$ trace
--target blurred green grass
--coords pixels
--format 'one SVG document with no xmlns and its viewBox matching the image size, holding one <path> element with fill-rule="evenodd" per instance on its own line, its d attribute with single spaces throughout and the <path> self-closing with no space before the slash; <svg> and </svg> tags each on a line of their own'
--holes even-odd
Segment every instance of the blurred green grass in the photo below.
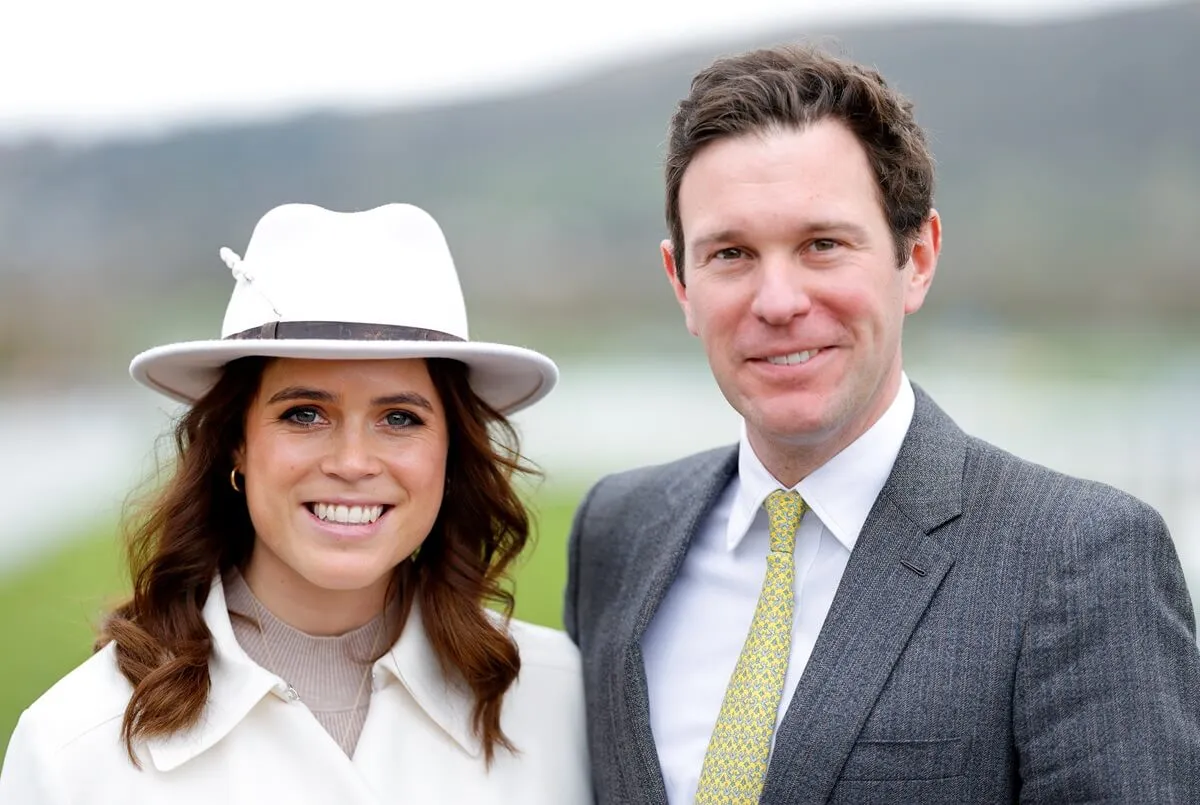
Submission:
<svg viewBox="0 0 1200 805">
<path fill-rule="evenodd" d="M 119 541 L 113 528 L 98 528 L 13 575 L 0 577 L 0 645 L 4 646 L 0 667 L 0 754 L 2 758 L 21 712 L 57 680 L 89 656 L 95 632 L 106 608 L 116 602 L 128 588 Z M 535 543 L 524 552 L 514 571 L 516 602 L 515 617 L 561 629 L 561 602 L 566 573 L 566 539 L 574 510 L 582 494 L 579 490 L 543 489 L 526 496 L 535 521 Z"/>
</svg>

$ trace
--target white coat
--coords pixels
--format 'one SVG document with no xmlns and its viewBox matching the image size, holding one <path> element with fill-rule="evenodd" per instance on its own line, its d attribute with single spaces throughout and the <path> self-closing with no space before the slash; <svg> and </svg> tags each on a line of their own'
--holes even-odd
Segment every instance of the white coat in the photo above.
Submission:
<svg viewBox="0 0 1200 805">
<path fill-rule="evenodd" d="M 0 805 L 142 805 L 146 803 L 181 805 L 237 805 L 268 802 L 360 805 L 434 803 L 506 803 L 571 805 L 591 802 L 580 662 L 574 644 L 561 632 L 513 620 L 509 629 L 520 650 L 521 674 L 502 702 L 502 729 L 519 751 L 515 755 L 499 747 L 489 770 L 471 728 L 471 697 L 444 678 L 415 609 L 396 646 L 373 665 L 373 690 L 368 715 L 352 759 L 346 755 L 301 701 L 288 701 L 286 683 L 250 660 L 235 640 L 220 580 L 216 581 L 202 613 L 214 637 L 214 656 L 210 662 L 211 696 L 198 724 L 187 732 L 135 744 L 142 770 L 130 763 L 119 730 L 132 687 L 117 669 L 111 644 L 62 679 L 24 712 L 13 734 L 0 776 Z"/>
</svg>

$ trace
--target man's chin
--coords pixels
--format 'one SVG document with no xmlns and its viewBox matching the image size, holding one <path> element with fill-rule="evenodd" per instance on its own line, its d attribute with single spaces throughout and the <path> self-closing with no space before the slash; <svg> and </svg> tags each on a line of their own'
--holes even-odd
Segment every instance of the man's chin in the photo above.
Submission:
<svg viewBox="0 0 1200 805">
<path fill-rule="evenodd" d="M 773 444 L 807 447 L 818 446 L 829 440 L 834 430 L 825 416 L 811 407 L 795 408 L 788 407 L 763 410 L 751 417 L 747 417 L 747 426 L 752 434 L 757 433 L 759 437 L 768 440 Z"/>
</svg>

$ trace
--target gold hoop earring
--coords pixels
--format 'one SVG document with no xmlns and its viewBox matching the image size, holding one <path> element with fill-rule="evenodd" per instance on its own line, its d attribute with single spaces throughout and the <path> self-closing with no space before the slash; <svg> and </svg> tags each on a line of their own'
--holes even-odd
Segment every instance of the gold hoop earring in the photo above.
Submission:
<svg viewBox="0 0 1200 805">
<path fill-rule="evenodd" d="M 238 472 L 235 466 L 231 471 L 229 478 L 231 487 L 235 492 L 240 493 L 243 491 L 239 486 L 236 479 L 237 473 Z"/>
</svg>

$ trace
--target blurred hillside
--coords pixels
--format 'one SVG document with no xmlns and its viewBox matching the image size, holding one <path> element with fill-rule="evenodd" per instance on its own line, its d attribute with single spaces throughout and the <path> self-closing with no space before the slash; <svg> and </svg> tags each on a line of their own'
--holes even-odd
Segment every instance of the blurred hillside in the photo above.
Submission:
<svg viewBox="0 0 1200 805">
<path fill-rule="evenodd" d="M 529 340 L 567 344 L 655 320 L 676 324 L 674 305 L 658 267 L 657 244 L 663 233 L 660 163 L 667 119 L 693 72 L 716 55 L 787 40 L 818 38 L 848 56 L 873 63 L 917 104 L 918 117 L 931 133 L 940 171 L 937 203 L 947 225 L 945 255 L 927 316 L 974 321 L 1108 322 L 1126 328 L 1200 320 L 1200 263 L 1193 247 L 1200 218 L 1200 7 L 1184 5 L 1034 26 L 915 23 L 814 31 L 777 31 L 626 65 L 548 89 L 468 103 L 363 114 L 316 114 L 274 123 L 190 130 L 167 137 L 72 147 L 36 142 L 0 149 L 0 376 L 68 376 L 126 361 L 130 350 L 161 334 L 213 336 L 232 280 L 216 256 L 221 244 L 243 251 L 254 222 L 270 206 L 300 199 L 346 210 L 406 199 L 426 207 L 442 222 L 459 264 L 476 334 L 526 333 Z"/>
</svg>

